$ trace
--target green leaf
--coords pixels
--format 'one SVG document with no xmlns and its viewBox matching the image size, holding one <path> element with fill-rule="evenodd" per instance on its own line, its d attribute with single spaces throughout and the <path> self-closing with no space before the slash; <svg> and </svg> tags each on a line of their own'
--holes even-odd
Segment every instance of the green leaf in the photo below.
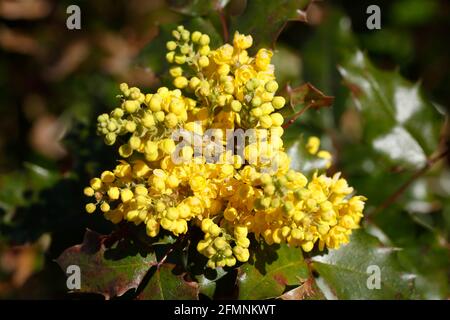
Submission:
<svg viewBox="0 0 450 320">
<path fill-rule="evenodd" d="M 336 66 L 342 59 L 349 49 L 356 49 L 356 40 L 352 31 L 351 24 L 351 19 L 347 16 L 339 9 L 335 7 L 329 7 L 326 11 L 326 17 L 320 24 L 311 29 L 312 36 L 307 38 L 304 43 L 299 41 L 299 48 L 303 61 L 303 77 L 327 93 L 338 96 L 342 88 L 338 71 Z"/>
<path fill-rule="evenodd" d="M 399 25 L 410 27 L 415 26 L 426 23 L 438 16 L 439 8 L 439 2 L 435 0 L 422 1 L 420 0 L 402 0 L 393 2 L 392 6 L 389 19 Z"/>
<path fill-rule="evenodd" d="M 217 285 L 217 281 L 226 275 L 228 273 L 222 268 L 218 268 L 214 270 L 209 269 L 205 269 L 204 273 L 201 274 L 196 276 L 196 278 L 198 282 L 199 288 L 199 292 L 204 295 L 210 298 L 211 299 L 213 299 L 214 295 Z"/>
<path fill-rule="evenodd" d="M 336 67 L 347 52 L 351 49 L 356 49 L 356 40 L 352 32 L 351 23 L 351 19 L 344 14 L 339 8 L 330 6 L 326 10 L 326 18 L 317 26 L 310 30 L 311 34 L 303 41 L 298 42 L 299 49 L 303 60 L 302 76 L 322 91 L 328 94 L 336 97 L 332 110 L 316 113 L 310 112 L 301 117 L 302 127 L 300 130 L 306 126 L 316 128 L 318 132 L 322 132 L 328 129 L 336 127 L 343 112 L 346 108 L 345 100 L 348 95 L 348 90 L 342 85 L 340 76 Z"/>
<path fill-rule="evenodd" d="M 414 275 L 403 273 L 399 265 L 396 253 L 398 249 L 382 246 L 377 239 L 369 235 L 361 230 L 354 232 L 351 238 L 350 243 L 337 250 L 330 250 L 328 254 L 317 256 L 313 258 L 313 267 L 326 282 L 338 299 L 406 299 L 410 298 L 414 288 L 412 280 Z M 380 289 L 369 289 L 368 285 L 369 277 L 374 274 L 368 268 L 371 266 L 376 266 L 380 268 L 381 284 Z"/>
<path fill-rule="evenodd" d="M 293 50 L 287 46 L 281 44 L 277 44 L 277 48 L 275 54 L 273 55 L 272 62 L 275 68 L 275 75 L 278 83 L 282 88 L 288 84 L 294 85 L 298 85 L 301 81 L 302 62 L 300 57 L 299 52 Z"/>
<path fill-rule="evenodd" d="M 340 65 L 339 70 L 346 84 L 351 91 L 356 105 L 361 112 L 363 118 L 364 140 L 376 151 L 393 164 L 400 164 L 409 168 L 418 168 L 425 164 L 429 155 L 436 150 L 438 144 L 441 121 L 436 121 L 439 117 L 435 107 L 421 96 L 419 84 L 412 84 L 401 77 L 397 72 L 385 71 L 376 68 L 361 51 L 357 51 L 352 54 Z"/>
<path fill-rule="evenodd" d="M 402 247 L 402 251 L 398 252 L 399 262 L 403 268 L 416 275 L 415 283 L 416 293 L 420 299 L 445 299 L 448 295 L 450 287 L 447 280 L 450 267 L 450 257 L 443 236 L 439 235 L 436 230 L 431 230 L 421 224 L 416 224 L 413 220 L 408 217 L 409 213 L 401 206 L 397 204 L 386 209 L 378 214 L 372 217 L 372 222 L 382 229 L 386 239 L 384 242 Z M 439 215 L 436 211 L 433 216 Z"/>
<path fill-rule="evenodd" d="M 26 188 L 26 184 L 27 180 L 24 174 L 20 172 L 13 172 L 8 174 L 2 175 L 0 178 L 0 207 L 6 211 L 12 210 L 15 206 L 26 205 L 27 201 L 24 195 Z"/>
<path fill-rule="evenodd" d="M 209 14 L 210 12 L 222 10 L 231 0 L 168 0 L 168 5 L 169 3 L 170 8 L 177 12 L 187 15 L 194 16 L 203 16 Z"/>
<path fill-rule="evenodd" d="M 448 248 L 438 246 L 437 244 L 427 246 L 417 242 L 412 244 L 399 253 L 399 259 L 403 266 L 412 273 L 416 274 L 415 283 L 417 298 L 422 299 L 447 299 L 449 295 L 448 271 L 450 268 L 450 258 L 448 254 Z"/>
<path fill-rule="evenodd" d="M 303 258 L 301 249 L 297 248 L 292 248 L 285 244 L 281 245 L 272 245 L 270 246 L 263 244 L 263 247 L 257 248 L 249 261 L 239 268 L 237 282 L 239 290 L 239 299 L 249 300 L 266 299 L 280 296 L 285 290 L 287 286 L 291 286 L 298 285 L 309 278 L 309 270 L 307 265 Z"/>
<path fill-rule="evenodd" d="M 38 194 L 39 192 L 52 186 L 58 181 L 60 177 L 59 173 L 54 170 L 53 171 L 32 163 L 26 162 L 23 165 L 25 170 L 13 172 L 0 176 L 0 207 L 6 211 L 12 210 L 18 206 L 26 206 L 38 201 Z M 26 191 L 30 191 L 29 195 L 25 196 Z"/>
<path fill-rule="evenodd" d="M 35 190 L 41 190 L 47 188 L 51 186 L 58 180 L 59 176 L 58 172 L 50 170 L 35 164 L 27 162 L 25 162 L 24 165 L 31 187 Z"/>
<path fill-rule="evenodd" d="M 248 0 L 247 5 L 244 11 L 240 16 L 232 18 L 231 29 L 233 35 L 235 31 L 246 34 L 252 35 L 257 48 L 261 46 L 269 46 L 273 47 L 278 36 L 288 21 L 305 21 L 306 17 L 304 10 L 310 2 L 309 0 Z"/>
<path fill-rule="evenodd" d="M 381 56 L 391 56 L 395 63 L 401 65 L 402 67 L 411 64 L 416 49 L 415 48 L 413 33 L 409 34 L 405 33 L 403 29 L 384 28 L 373 33 L 369 33 L 361 35 L 361 46 L 374 55 Z"/>
<path fill-rule="evenodd" d="M 139 293 L 138 299 L 145 300 L 197 300 L 199 291 L 198 283 L 185 281 L 183 277 L 184 274 L 179 274 L 175 273 L 175 265 L 171 264 L 161 264 L 163 265 L 153 267 L 151 272 L 153 272 L 149 281 L 140 295 Z"/>
<path fill-rule="evenodd" d="M 106 237 L 92 231 L 87 230 L 82 244 L 71 247 L 67 249 L 58 257 L 56 261 L 65 273 L 68 266 L 73 265 L 79 266 L 81 271 L 81 285 L 80 292 L 98 293 L 104 295 L 106 299 L 117 296 L 122 296 L 127 290 L 137 288 L 152 265 L 156 264 L 156 258 L 154 254 L 149 252 L 145 249 L 139 247 L 130 241 L 122 240 L 113 244 L 110 248 L 106 248 L 103 241 Z"/>
</svg>

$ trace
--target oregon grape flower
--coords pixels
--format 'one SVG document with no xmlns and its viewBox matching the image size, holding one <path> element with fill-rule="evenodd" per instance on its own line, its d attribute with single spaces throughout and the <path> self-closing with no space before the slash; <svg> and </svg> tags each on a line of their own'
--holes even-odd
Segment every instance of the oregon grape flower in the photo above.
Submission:
<svg viewBox="0 0 450 320">
<path fill-rule="evenodd" d="M 178 236 L 194 226 L 200 227 L 205 237 L 197 245 L 198 251 L 209 259 L 208 266 L 212 268 L 235 265 L 237 261 L 244 262 L 249 259 L 250 233 L 269 244 L 285 242 L 308 252 L 318 243 L 318 249 L 337 248 L 348 241 L 353 229 L 358 228 L 364 207 L 365 197 L 352 195 L 354 191 L 338 173 L 331 177 L 316 172 L 309 181 L 303 174 L 289 168 L 290 159 L 283 149 L 283 116 L 277 111 L 285 106 L 285 99 L 277 93 L 278 87 L 271 62 L 272 51 L 262 48 L 252 57 L 246 50 L 252 46 L 252 36 L 236 33 L 232 43 L 211 49 L 209 36 L 196 31 L 191 33 L 180 25 L 173 33 L 173 40 L 167 42 L 167 60 L 172 66 L 169 72 L 173 80 L 173 90 L 163 86 L 155 92 L 145 94 L 137 88 L 121 84 L 121 105 L 110 113 L 98 116 L 98 130 L 107 145 L 113 145 L 125 139 L 118 149 L 121 159 L 115 168 L 103 172 L 100 177 L 94 178 L 84 190 L 85 195 L 95 199 L 86 205 L 86 212 L 91 213 L 99 209 L 107 219 L 116 224 L 124 220 L 137 224 L 145 224 L 148 236 L 156 237 L 162 228 Z M 245 140 L 240 154 L 233 148 L 227 148 L 230 131 L 254 129 L 255 140 Z M 331 162 L 331 153 L 320 149 L 320 140 L 312 136 L 305 146 L 310 153 Z M 173 132 L 180 129 L 189 134 L 183 136 L 184 144 L 173 137 Z M 184 143 L 197 138 L 201 140 L 200 151 L 196 143 Z M 219 161 L 207 161 L 214 155 Z M 180 161 L 174 161 L 174 152 Z"/>
</svg>

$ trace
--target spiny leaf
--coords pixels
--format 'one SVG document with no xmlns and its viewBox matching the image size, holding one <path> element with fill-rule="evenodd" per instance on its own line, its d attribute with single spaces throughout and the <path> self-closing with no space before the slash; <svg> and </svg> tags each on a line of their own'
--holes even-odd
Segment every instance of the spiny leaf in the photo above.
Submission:
<svg viewBox="0 0 450 320">
<path fill-rule="evenodd" d="M 449 284 L 447 280 L 450 267 L 450 258 L 446 244 L 442 239 L 445 239 L 445 235 L 440 235 L 437 230 L 430 230 L 410 219 L 410 213 L 406 212 L 400 203 L 389 207 L 373 217 L 373 223 L 383 231 L 384 237 L 384 242 L 402 247 L 403 250 L 398 253 L 399 261 L 406 270 L 417 275 L 415 282 L 416 292 L 419 299 L 444 299 L 448 296 L 449 288 Z M 438 212 L 431 214 L 420 214 L 424 216 L 431 216 L 435 219 L 439 219 Z"/>
<path fill-rule="evenodd" d="M 278 36 L 288 21 L 305 21 L 306 17 L 304 10 L 311 0 L 248 0 L 246 10 L 239 16 L 232 19 L 231 27 L 232 35 L 236 31 L 246 34 L 250 34 L 254 37 L 254 41 L 257 48 L 261 46 L 273 46 Z"/>
<path fill-rule="evenodd" d="M 418 84 L 412 84 L 401 77 L 397 72 L 383 71 L 373 66 L 365 54 L 360 51 L 356 51 L 348 56 L 346 60 L 340 65 L 339 70 L 346 84 L 351 91 L 356 105 L 363 115 L 364 140 L 373 147 L 375 151 L 383 155 L 394 164 L 401 164 L 407 167 L 418 168 L 425 164 L 429 155 L 436 150 L 439 140 L 441 121 L 436 121 L 440 118 L 434 106 L 422 97 Z"/>
<path fill-rule="evenodd" d="M 239 299 L 266 299 L 280 296 L 285 290 L 287 286 L 298 285 L 302 279 L 307 279 L 309 276 L 309 269 L 303 258 L 301 249 L 297 248 L 293 248 L 284 244 L 282 245 L 265 245 L 261 248 L 257 248 L 250 261 L 242 265 L 239 269 L 237 283 L 239 290 Z"/>
<path fill-rule="evenodd" d="M 337 250 L 330 250 L 328 254 L 317 256 L 313 258 L 313 267 L 330 287 L 338 299 L 407 299 L 411 297 L 414 289 L 414 275 L 403 273 L 397 260 L 396 249 L 381 246 L 378 240 L 361 230 L 354 232 L 351 238 L 350 243 Z M 374 274 L 369 267 L 374 268 L 378 267 L 380 271 L 380 289 L 374 288 L 368 285 L 369 277 Z"/>
<path fill-rule="evenodd" d="M 104 295 L 106 299 L 116 296 L 120 296 L 130 289 L 137 288 L 144 277 L 152 265 L 156 263 L 155 255 L 144 249 L 138 247 L 130 241 L 122 240 L 114 244 L 110 248 L 106 248 L 103 242 L 104 236 L 90 230 L 87 230 L 82 244 L 71 247 L 65 250 L 56 260 L 64 272 L 66 271 L 68 266 L 73 265 L 79 266 L 81 271 L 81 287 L 80 292 L 98 293 Z"/>
<path fill-rule="evenodd" d="M 198 300 L 199 288 L 198 283 L 185 281 L 182 274 L 175 274 L 175 265 L 171 264 L 163 264 L 158 267 L 156 266 L 150 271 L 153 272 L 149 281 L 142 292 L 138 297 L 138 299 L 145 300 Z"/>
</svg>

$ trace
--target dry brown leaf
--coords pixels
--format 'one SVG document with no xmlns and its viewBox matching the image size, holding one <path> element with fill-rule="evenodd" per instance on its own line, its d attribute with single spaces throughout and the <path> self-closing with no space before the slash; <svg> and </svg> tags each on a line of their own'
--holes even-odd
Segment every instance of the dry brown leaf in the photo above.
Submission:
<svg viewBox="0 0 450 320">
<path fill-rule="evenodd" d="M 41 54 L 43 50 L 37 41 L 30 36 L 26 34 L 13 30 L 9 28 L 4 27 L 0 29 L 0 45 L 4 50 L 9 51 L 15 52 L 28 55 L 36 56 Z"/>
<path fill-rule="evenodd" d="M 47 114 L 39 117 L 33 124 L 29 137 L 31 146 L 38 152 L 52 159 L 60 159 L 65 156 L 67 152 L 60 142 L 60 140 L 66 130 L 64 123 L 53 115 Z"/>
<path fill-rule="evenodd" d="M 61 55 L 61 58 L 52 66 L 48 69 L 45 75 L 49 80 L 55 81 L 59 81 L 69 75 L 76 70 L 79 66 L 88 56 L 90 51 L 88 42 L 85 40 L 78 40 L 66 46 L 64 50 Z"/>
<path fill-rule="evenodd" d="M 52 8 L 50 2 L 47 0 L 2 0 L 0 3 L 0 16 L 6 19 L 13 20 L 24 19 L 31 20 L 43 18 L 49 15 Z"/>
<path fill-rule="evenodd" d="M 315 295 L 314 282 L 314 278 L 310 277 L 300 285 L 297 287 L 291 290 L 286 292 L 282 295 L 279 297 L 283 300 L 303 300 L 314 295 Z"/>
</svg>

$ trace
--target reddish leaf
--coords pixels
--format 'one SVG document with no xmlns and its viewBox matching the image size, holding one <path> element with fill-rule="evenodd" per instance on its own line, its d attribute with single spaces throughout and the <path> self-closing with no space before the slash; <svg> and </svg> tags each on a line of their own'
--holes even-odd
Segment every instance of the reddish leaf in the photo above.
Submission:
<svg viewBox="0 0 450 320">
<path fill-rule="evenodd" d="M 318 287 L 313 276 L 311 276 L 299 286 L 291 290 L 286 292 L 278 298 L 284 300 L 321 300 L 325 299 L 324 295 Z"/>
<path fill-rule="evenodd" d="M 284 127 L 288 127 L 303 113 L 310 108 L 319 109 L 325 107 L 330 107 L 334 101 L 334 97 L 326 95 L 309 83 L 307 83 L 295 88 L 289 87 L 288 85 L 286 89 L 288 97 L 288 103 L 281 111 L 282 115 L 287 119 L 290 119 L 285 123 Z"/>
<path fill-rule="evenodd" d="M 105 237 L 91 230 L 87 230 L 82 244 L 76 245 L 67 249 L 58 257 L 56 261 L 65 272 L 70 265 L 76 265 L 80 267 L 81 275 L 81 289 L 77 292 L 83 292 L 98 293 L 104 295 L 106 299 L 116 296 L 120 296 L 130 289 L 137 288 L 151 266 L 156 265 L 156 259 L 154 254 L 145 249 L 140 248 L 135 244 L 127 240 L 120 240 L 107 249 L 103 241 Z"/>
<path fill-rule="evenodd" d="M 308 105 L 312 108 L 316 108 L 329 107 L 334 103 L 334 97 L 330 96 L 327 96 L 319 90 L 309 83 L 304 84 L 295 88 L 288 86 L 287 90 L 289 97 L 290 101 L 290 105 L 294 111 L 299 107 Z"/>
</svg>

